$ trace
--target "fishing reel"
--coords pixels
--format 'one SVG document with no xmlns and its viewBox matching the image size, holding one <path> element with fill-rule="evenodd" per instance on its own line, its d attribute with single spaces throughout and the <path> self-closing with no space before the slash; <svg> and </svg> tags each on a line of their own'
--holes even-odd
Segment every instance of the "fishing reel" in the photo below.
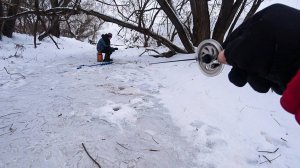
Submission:
<svg viewBox="0 0 300 168">
<path fill-rule="evenodd" d="M 220 43 L 215 40 L 211 39 L 207 39 L 207 40 L 202 41 L 199 45 L 197 49 L 196 55 L 196 59 L 199 65 L 201 72 L 205 75 L 209 77 L 213 77 L 216 76 L 222 72 L 224 65 L 220 63 L 217 59 L 218 55 L 223 49 Z"/>
</svg>

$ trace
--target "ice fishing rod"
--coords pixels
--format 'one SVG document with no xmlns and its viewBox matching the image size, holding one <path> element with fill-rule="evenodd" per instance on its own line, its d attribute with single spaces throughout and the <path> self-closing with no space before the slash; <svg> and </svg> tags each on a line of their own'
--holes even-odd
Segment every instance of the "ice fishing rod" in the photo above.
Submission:
<svg viewBox="0 0 300 168">
<path fill-rule="evenodd" d="M 159 64 L 166 63 L 175 62 L 188 61 L 195 60 L 196 62 L 196 58 L 191 58 L 193 59 L 186 59 L 178 60 L 168 61 L 162 62 L 150 63 L 150 65 L 155 64 Z"/>
<path fill-rule="evenodd" d="M 220 43 L 215 40 L 211 39 L 207 39 L 207 40 L 202 41 L 199 45 L 196 52 L 196 58 L 190 59 L 186 59 L 169 61 L 153 63 L 149 64 L 157 64 L 174 62 L 187 61 L 195 60 L 197 61 L 201 71 L 203 74 L 209 77 L 212 77 L 217 75 L 220 74 L 223 69 L 224 65 L 222 64 L 217 60 L 218 56 L 218 55 L 223 49 Z"/>
</svg>

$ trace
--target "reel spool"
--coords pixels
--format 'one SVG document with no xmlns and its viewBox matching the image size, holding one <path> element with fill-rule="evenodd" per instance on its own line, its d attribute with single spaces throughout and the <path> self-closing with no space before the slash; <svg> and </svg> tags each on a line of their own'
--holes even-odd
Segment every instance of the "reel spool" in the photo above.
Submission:
<svg viewBox="0 0 300 168">
<path fill-rule="evenodd" d="M 197 48 L 196 59 L 198 62 L 201 72 L 205 75 L 209 77 L 213 77 L 221 73 L 223 69 L 224 65 L 219 63 L 217 59 L 218 55 L 223 49 L 219 42 L 218 42 L 215 40 L 211 39 L 207 39 L 207 40 L 202 41 Z"/>
</svg>

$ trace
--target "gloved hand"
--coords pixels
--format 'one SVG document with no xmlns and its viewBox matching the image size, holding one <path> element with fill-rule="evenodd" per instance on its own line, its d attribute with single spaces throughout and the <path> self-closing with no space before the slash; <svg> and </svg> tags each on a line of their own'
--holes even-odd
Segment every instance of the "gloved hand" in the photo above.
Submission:
<svg viewBox="0 0 300 168">
<path fill-rule="evenodd" d="M 283 5 L 276 4 L 264 9 L 256 14 L 238 27 L 233 33 L 229 35 L 223 45 L 224 50 L 222 59 L 233 67 L 228 76 L 230 81 L 237 86 L 241 87 L 248 83 L 255 90 L 263 93 L 267 92 L 270 88 L 279 94 L 283 94 L 280 101 L 283 108 L 287 111 L 295 115 L 296 120 L 300 125 L 300 47 L 300 23 L 294 21 L 300 19 L 300 11 Z"/>
<path fill-rule="evenodd" d="M 114 48 L 114 50 L 118 50 L 118 48 Z"/>
<path fill-rule="evenodd" d="M 295 74 L 300 67 L 300 47 L 300 23 L 293 20 L 300 20 L 300 13 L 298 10 L 282 5 L 276 4 L 264 9 L 253 16 L 243 23 L 232 33 L 231 33 L 223 44 L 225 50 L 224 54 L 226 58 L 226 62 L 233 67 L 228 76 L 230 81 L 237 86 L 242 87 L 248 82 L 253 89 L 262 93 L 268 92 L 271 87 L 277 94 L 282 94 L 285 89 L 287 84 Z"/>
<path fill-rule="evenodd" d="M 261 93 L 265 93 L 268 92 L 272 85 L 273 84 L 269 81 L 255 74 L 249 74 L 245 71 L 237 67 L 233 67 L 229 73 L 228 76 L 229 80 L 234 84 L 239 87 L 242 87 L 248 82 L 251 87 L 256 91 Z"/>
</svg>

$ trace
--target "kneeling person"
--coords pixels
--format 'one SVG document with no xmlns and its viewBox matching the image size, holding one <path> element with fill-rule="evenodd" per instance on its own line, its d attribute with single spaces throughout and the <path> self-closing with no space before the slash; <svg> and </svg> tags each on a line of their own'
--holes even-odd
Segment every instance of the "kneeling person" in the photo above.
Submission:
<svg viewBox="0 0 300 168">
<path fill-rule="evenodd" d="M 107 34 L 104 34 L 100 37 L 103 37 L 98 41 L 97 46 L 97 51 L 103 53 L 105 53 L 105 57 L 103 61 L 106 62 L 114 61 L 110 58 L 110 57 L 113 51 L 118 50 L 118 48 L 114 48 L 110 46 L 110 39 L 112 38 L 112 34 L 110 33 Z"/>
</svg>

